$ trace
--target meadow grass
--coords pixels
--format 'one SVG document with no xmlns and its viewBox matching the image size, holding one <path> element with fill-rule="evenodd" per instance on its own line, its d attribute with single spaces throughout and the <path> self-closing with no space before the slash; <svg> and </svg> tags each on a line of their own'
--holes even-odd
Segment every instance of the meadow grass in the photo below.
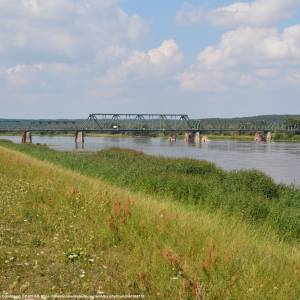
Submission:
<svg viewBox="0 0 300 300">
<path fill-rule="evenodd" d="M 0 290 L 2 294 L 99 294 L 103 292 L 107 294 L 144 294 L 146 299 L 298 299 L 300 292 L 300 252 L 298 246 L 283 242 L 273 230 L 263 226 L 259 228 L 244 222 L 237 216 L 230 216 L 219 211 L 213 213 L 197 208 L 192 204 L 181 203 L 168 198 L 157 198 L 115 187 L 99 179 L 94 179 L 0 146 L 0 271 Z M 192 170 L 185 169 L 185 174 Z M 122 151 L 117 155 L 125 155 Z"/>
<path fill-rule="evenodd" d="M 165 199 L 165 197 L 176 200 L 184 205 L 188 204 L 213 212 L 218 211 L 241 218 L 250 224 L 271 226 L 283 239 L 300 241 L 300 191 L 297 187 L 276 184 L 271 178 L 258 171 L 225 171 L 208 162 L 189 159 L 178 159 L 150 156 L 133 150 L 115 149 L 104 150 L 95 153 L 79 152 L 61 152 L 52 150 L 42 145 L 16 145 L 9 142 L 2 142 L 1 144 L 27 153 L 42 160 L 46 160 L 79 172 L 82 174 L 102 179 L 116 186 L 123 187 L 135 192 L 141 192 Z"/>
</svg>

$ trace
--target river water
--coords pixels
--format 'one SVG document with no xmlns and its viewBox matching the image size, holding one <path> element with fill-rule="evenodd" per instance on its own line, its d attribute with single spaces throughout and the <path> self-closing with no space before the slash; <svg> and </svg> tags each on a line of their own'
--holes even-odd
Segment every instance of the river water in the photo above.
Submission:
<svg viewBox="0 0 300 300">
<path fill-rule="evenodd" d="M 223 168 L 228 170 L 239 169 L 258 169 L 273 177 L 278 182 L 292 184 L 300 186 L 300 143 L 274 143 L 261 143 L 238 141 L 211 141 L 205 144 L 197 145 L 190 144 L 188 145 L 184 144 L 183 140 L 177 140 L 175 144 L 170 144 L 167 139 L 160 138 L 138 137 L 120 137 L 86 137 L 84 148 L 85 151 L 96 151 L 112 147 L 129 148 L 142 151 L 147 154 L 160 155 L 170 157 L 186 157 L 201 160 L 208 160 Z M 81 147 L 76 149 L 74 141 L 74 137 L 62 136 L 33 136 L 33 142 L 36 143 L 46 144 L 50 147 L 56 150 L 69 150 L 82 151 Z M 0 136 L 0 139 L 8 139 L 19 144 L 22 138 L 14 136 Z"/>
</svg>

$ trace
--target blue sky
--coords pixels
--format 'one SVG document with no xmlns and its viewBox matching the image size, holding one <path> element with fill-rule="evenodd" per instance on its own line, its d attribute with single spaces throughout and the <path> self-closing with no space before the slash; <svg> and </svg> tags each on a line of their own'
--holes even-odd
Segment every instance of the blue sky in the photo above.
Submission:
<svg viewBox="0 0 300 300">
<path fill-rule="evenodd" d="M 157 0 L 152 1 L 146 0 L 124 0 L 120 2 L 125 11 L 131 14 L 138 13 L 148 24 L 151 30 L 148 36 L 143 42 L 143 46 L 150 47 L 154 44 L 157 44 L 167 36 L 174 38 L 185 52 L 187 60 L 192 61 L 202 48 L 203 49 L 209 45 L 217 43 L 219 41 L 220 37 L 228 28 L 224 27 L 214 27 L 204 23 L 193 26 L 178 26 L 176 19 L 176 12 L 181 9 L 186 4 L 190 4 L 208 9 L 211 9 L 222 6 L 229 5 L 235 2 L 231 0 L 196 0 L 192 1 L 172 0 L 161 1 Z M 300 23 L 300 9 L 294 11 L 293 17 L 278 22 L 278 28 L 283 28 L 295 24 Z M 240 0 L 239 2 L 250 3 L 255 1 Z"/>
<path fill-rule="evenodd" d="M 300 113 L 300 0 L 264 0 L 242 1 L 218 0 L 190 1 L 168 0 L 164 1 L 148 0 L 0 0 L 0 89 L 1 117 L 12 118 L 69 118 L 84 117 L 93 112 L 153 112 L 187 113 L 194 117 L 227 117 L 266 114 Z"/>
<path fill-rule="evenodd" d="M 224 28 L 219 28 L 208 26 L 207 24 L 203 24 L 200 26 L 178 26 L 176 19 L 176 12 L 182 8 L 184 1 L 175 0 L 173 1 L 160 1 L 132 0 L 134 1 L 124 0 L 123 6 L 126 11 L 130 13 L 137 13 L 143 17 L 149 25 L 150 31 L 148 36 L 143 42 L 143 46 L 150 47 L 155 44 L 158 44 L 167 37 L 174 38 L 184 52 L 186 57 L 186 62 L 192 62 L 199 52 L 199 49 L 203 49 L 210 44 L 215 43 L 219 40 L 220 36 L 225 30 Z M 218 4 L 226 3 L 230 3 L 230 1 L 193 1 L 192 3 L 204 5 L 206 8 L 213 7 L 212 3 Z"/>
</svg>

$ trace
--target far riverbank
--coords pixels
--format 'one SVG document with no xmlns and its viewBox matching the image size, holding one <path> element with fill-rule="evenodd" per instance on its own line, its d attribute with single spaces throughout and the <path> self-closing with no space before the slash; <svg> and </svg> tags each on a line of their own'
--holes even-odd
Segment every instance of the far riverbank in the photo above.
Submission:
<svg viewBox="0 0 300 300">
<path fill-rule="evenodd" d="M 250 135 L 240 134 L 242 135 L 234 134 L 207 134 L 209 140 L 224 141 L 254 141 L 254 135 Z M 273 133 L 273 142 L 300 142 L 300 135 L 291 134 L 277 133 Z M 123 138 L 134 137 L 137 135 L 127 134 L 121 134 L 115 133 L 117 134 L 103 133 L 86 133 L 86 137 L 114 138 Z M 75 135 L 72 133 L 61 133 L 63 132 L 46 133 L 40 132 L 42 133 L 33 133 L 32 136 L 61 136 L 72 137 Z M 10 133 L 0 133 L 0 137 L 3 136 L 20 136 L 20 133 L 16 132 Z M 149 137 L 154 137 L 163 138 L 167 139 L 169 135 L 165 134 L 161 134 L 157 135 L 149 135 Z M 183 139 L 185 135 L 179 134 L 181 135 L 177 135 L 177 139 Z"/>
</svg>

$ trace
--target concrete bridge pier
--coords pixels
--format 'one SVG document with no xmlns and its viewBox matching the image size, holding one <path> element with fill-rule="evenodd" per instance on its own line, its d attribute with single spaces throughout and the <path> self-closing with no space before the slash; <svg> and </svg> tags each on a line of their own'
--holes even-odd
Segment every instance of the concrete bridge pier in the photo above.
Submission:
<svg viewBox="0 0 300 300">
<path fill-rule="evenodd" d="M 202 143 L 207 143 L 208 141 L 208 136 L 204 135 L 205 136 L 201 136 L 200 132 L 186 132 L 184 137 L 184 141 L 186 144 L 191 143 L 199 144 Z"/>
<path fill-rule="evenodd" d="M 189 132 L 185 132 L 184 137 L 184 143 L 187 144 L 189 143 L 190 137 L 190 133 Z"/>
<path fill-rule="evenodd" d="M 194 135 L 194 140 L 195 144 L 200 144 L 201 142 L 201 137 L 200 132 L 196 132 Z"/>
<path fill-rule="evenodd" d="M 272 132 L 268 132 L 266 136 L 266 140 L 267 142 L 271 142 L 273 138 Z"/>
<path fill-rule="evenodd" d="M 258 132 L 257 132 L 254 137 L 254 141 L 256 142 L 260 142 L 264 141 L 264 138 L 262 134 Z"/>
<path fill-rule="evenodd" d="M 206 135 L 202 136 L 201 141 L 201 143 L 208 143 L 209 141 L 208 137 L 209 136 Z"/>
<path fill-rule="evenodd" d="M 30 144 L 32 143 L 32 133 L 29 131 L 25 131 L 22 136 L 22 143 L 25 144 L 27 143 Z"/>
<path fill-rule="evenodd" d="M 78 144 L 84 144 L 85 136 L 84 137 L 84 132 L 82 131 L 77 131 L 75 137 L 75 143 Z"/>
<path fill-rule="evenodd" d="M 175 134 L 171 133 L 170 132 L 168 139 L 170 143 L 176 143 L 176 141 L 177 139 Z"/>
<path fill-rule="evenodd" d="M 185 144 L 189 144 L 189 143 L 193 142 L 194 136 L 194 134 L 190 132 L 185 132 L 184 138 L 184 142 Z"/>
<path fill-rule="evenodd" d="M 259 142 L 271 142 L 273 138 L 272 133 L 273 132 L 268 132 L 260 133 L 258 132 L 255 134 L 254 141 Z"/>
</svg>

